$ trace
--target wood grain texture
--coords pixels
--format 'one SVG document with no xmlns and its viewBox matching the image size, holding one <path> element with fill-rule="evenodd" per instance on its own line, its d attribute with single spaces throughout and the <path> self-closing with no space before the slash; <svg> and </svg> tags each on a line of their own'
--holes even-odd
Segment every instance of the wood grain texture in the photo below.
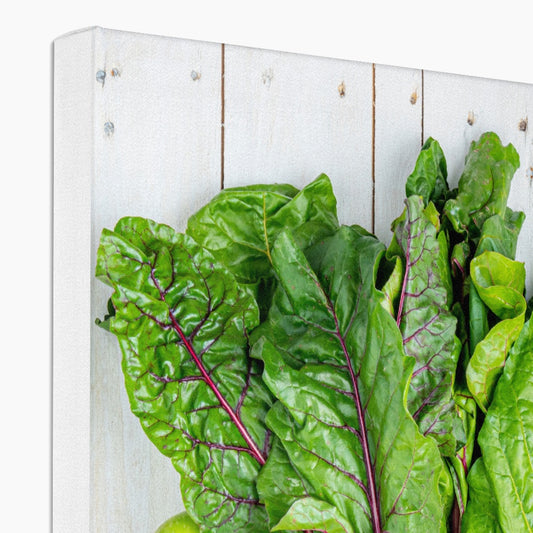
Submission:
<svg viewBox="0 0 533 533">
<path fill-rule="evenodd" d="M 357 223 L 369 228 L 371 224 L 371 211 L 367 200 L 371 197 L 372 66 L 368 64 L 239 47 L 225 46 L 225 99 L 224 186 L 228 187 L 251 183 L 289 182 L 302 187 L 323 172 L 331 178 L 337 199 L 339 217 L 342 223 Z"/>
<path fill-rule="evenodd" d="M 422 74 L 420 70 L 376 65 L 375 70 L 375 138 L 374 142 L 375 166 L 375 234 L 384 242 L 388 244 L 392 236 L 390 229 L 391 222 L 403 212 L 404 205 L 406 177 L 411 173 L 421 148 L 422 128 Z"/>
<path fill-rule="evenodd" d="M 110 31 L 100 30 L 96 34 L 94 70 L 106 72 L 104 84 L 94 78 L 94 192 L 92 272 L 101 229 L 112 228 L 121 216 L 142 215 L 184 230 L 187 217 L 220 190 L 220 94 L 221 78 L 220 45 Z M 91 531 L 108 533 L 153 532 L 159 524 L 182 509 L 178 476 L 169 459 L 160 454 L 143 433 L 138 419 L 130 412 L 120 365 L 121 358 L 116 338 L 93 325 L 91 446 L 92 460 Z M 108 287 L 94 280 L 92 318 L 103 313 L 110 292 Z"/>
<path fill-rule="evenodd" d="M 424 78 L 424 134 L 438 140 L 442 147 L 447 160 L 450 186 L 456 186 L 464 165 L 464 159 L 471 142 L 478 139 L 484 131 L 494 131 L 501 139 L 504 144 L 512 143 L 519 153 L 521 165 L 514 176 L 508 204 L 515 210 L 523 210 L 526 214 L 526 219 L 519 238 L 517 252 L 517 259 L 526 263 L 527 278 L 526 283 L 528 297 L 533 296 L 533 141 L 532 124 L 527 124 L 533 120 L 533 86 L 524 84 L 430 72 L 426 72 Z"/>
</svg>

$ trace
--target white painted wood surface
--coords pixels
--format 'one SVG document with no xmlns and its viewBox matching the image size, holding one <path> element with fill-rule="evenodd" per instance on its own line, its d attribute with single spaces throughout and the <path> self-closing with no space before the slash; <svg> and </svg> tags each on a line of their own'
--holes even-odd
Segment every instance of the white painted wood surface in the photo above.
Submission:
<svg viewBox="0 0 533 533">
<path fill-rule="evenodd" d="M 91 324 L 104 311 L 109 289 L 92 279 L 98 238 L 103 227 L 112 227 L 122 215 L 143 215 L 184 230 L 186 219 L 223 186 L 263 182 L 290 182 L 300 187 L 324 171 L 332 179 L 342 223 L 357 223 L 374 230 L 383 241 L 390 242 L 389 224 L 402 210 L 405 179 L 413 167 L 423 141 L 430 135 L 443 144 L 452 184 L 456 184 L 470 140 L 491 128 L 506 142 L 514 142 L 523 163 L 513 182 L 510 205 L 528 215 L 519 245 L 518 256 L 533 272 L 533 138 L 530 127 L 521 132 L 519 125 L 533 108 L 533 86 L 461 77 L 407 69 L 152 36 L 94 28 L 56 40 L 56 135 L 55 192 L 58 205 L 55 230 L 57 264 L 67 261 L 71 255 L 90 263 L 67 300 L 56 300 L 54 332 L 58 338 L 78 320 L 80 336 L 75 343 L 54 342 L 56 387 L 54 406 L 54 478 L 55 492 L 54 531 L 71 531 L 152 533 L 161 522 L 182 508 L 177 473 L 147 440 L 136 418 L 130 413 L 120 368 L 120 354 L 115 340 Z M 73 425 L 76 416 L 83 418 L 73 450 L 60 428 Z M 80 218 L 74 234 L 68 226 L 84 209 L 93 215 Z M 67 476 L 68 466 L 79 464 L 78 476 Z M 531 273 L 527 282 L 530 296 L 533 292 Z M 72 399 L 78 386 L 82 397 Z M 467 123 L 469 113 L 474 117 L 473 126 Z M 86 294 L 91 291 L 90 314 Z"/>
<path fill-rule="evenodd" d="M 389 243 L 391 238 L 390 226 L 392 221 L 402 213 L 404 207 L 405 189 L 405 180 L 412 170 L 421 147 L 422 131 L 422 74 L 420 70 L 404 69 L 380 65 L 375 65 L 375 137 L 374 141 L 375 163 L 375 201 L 374 232 L 384 242 Z"/>
<path fill-rule="evenodd" d="M 91 447 L 90 442 L 91 381 L 91 290 L 93 244 L 91 238 L 91 202 L 93 151 L 92 135 L 93 99 L 86 96 L 91 93 L 93 41 L 91 32 L 80 32 L 58 40 L 55 44 L 54 85 L 54 173 L 53 314 L 53 496 L 54 505 L 53 520 L 54 531 L 87 531 L 89 516 Z"/>
<path fill-rule="evenodd" d="M 337 193 L 339 218 L 343 223 L 355 223 L 370 227 L 372 219 L 372 210 L 367 207 L 372 194 L 372 98 L 372 65 L 353 62 L 239 47 L 225 46 L 224 165 L 224 185 L 228 187 L 252 183 L 290 182 L 300 188 L 321 173 L 326 173 L 330 178 Z"/>
<path fill-rule="evenodd" d="M 464 157 L 472 140 L 478 139 L 483 132 L 491 130 L 497 133 L 504 144 L 512 143 L 519 153 L 521 165 L 513 178 L 508 205 L 515 210 L 521 210 L 526 213 L 526 220 L 520 234 L 517 251 L 517 259 L 525 262 L 528 275 L 526 286 L 528 297 L 533 296 L 533 85 L 429 72 L 424 73 L 424 137 L 431 136 L 439 141 L 447 158 L 450 186 L 456 186 L 464 165 Z"/>
</svg>

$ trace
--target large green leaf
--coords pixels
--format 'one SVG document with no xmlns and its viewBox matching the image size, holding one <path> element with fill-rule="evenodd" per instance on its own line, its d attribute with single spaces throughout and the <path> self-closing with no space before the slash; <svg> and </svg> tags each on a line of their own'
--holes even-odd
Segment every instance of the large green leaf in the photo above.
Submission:
<svg viewBox="0 0 533 533">
<path fill-rule="evenodd" d="M 473 259 L 470 267 L 472 282 L 483 303 L 500 319 L 489 331 L 483 340 L 478 343 L 470 359 L 466 372 L 467 386 L 481 409 L 486 412 L 491 399 L 494 388 L 500 375 L 511 346 L 518 336 L 524 323 L 526 304 L 523 294 L 525 282 L 525 269 L 524 264 L 507 258 L 496 252 L 487 251 Z"/>
<path fill-rule="evenodd" d="M 461 525 L 461 533 L 501 533 L 502 531 L 498 521 L 496 496 L 488 478 L 483 459 L 479 458 L 474 464 L 468 476 L 469 490 L 469 499 Z"/>
<path fill-rule="evenodd" d="M 533 463 L 532 459 L 533 443 L 533 325 L 531 320 L 526 323 L 511 350 L 502 375 L 497 384 L 494 395 L 478 437 L 484 468 L 480 467 L 479 476 L 485 474 L 486 480 L 477 478 L 473 468 L 469 480 L 471 487 L 483 484 L 491 489 L 479 494 L 472 489 L 467 509 L 468 523 L 479 523 L 487 513 L 497 516 L 497 521 L 503 532 L 533 532 Z"/>
<path fill-rule="evenodd" d="M 258 532 L 267 531 L 265 506 L 259 501 L 255 480 L 266 457 L 270 441 L 264 419 L 272 399 L 261 379 L 258 362 L 249 358 L 247 332 L 258 324 L 258 310 L 255 301 L 215 259 L 189 237 L 175 232 L 170 227 L 140 218 L 125 218 L 120 220 L 113 231 L 103 230 L 98 252 L 96 275 L 114 289 L 112 298 L 115 314 L 108 322 L 110 331 L 117 336 L 123 353 L 122 365 L 132 412 L 138 417 L 146 434 L 162 453 L 169 457 L 181 475 L 182 496 L 188 513 L 207 531 L 231 532 L 238 531 Z"/>
<path fill-rule="evenodd" d="M 512 178 L 519 166 L 519 157 L 517 152 L 511 144 L 504 147 L 496 133 L 488 132 L 481 136 L 479 140 L 472 142 L 465 161 L 465 168 L 459 181 L 457 197 L 449 200 L 445 203 L 444 211 L 456 231 L 460 233 L 466 233 L 473 239 L 478 238 L 485 221 L 494 214 L 505 215 L 508 196 Z"/>
<path fill-rule="evenodd" d="M 299 245 L 306 248 L 321 238 L 334 232 L 338 225 L 336 210 L 336 201 L 329 178 L 324 173 L 300 191 L 289 185 L 256 185 L 225 189 L 189 219 L 187 231 L 198 243 L 212 252 L 214 256 L 232 272 L 241 283 L 256 283 L 260 280 L 272 277 L 271 256 L 272 247 L 278 234 L 285 229 L 292 230 Z"/>
<path fill-rule="evenodd" d="M 426 215 L 422 198 L 418 196 L 412 196 L 407 199 L 405 212 L 393 225 L 396 247 L 400 249 L 405 263 L 405 270 L 397 317 L 397 323 L 401 330 L 405 352 L 416 360 L 408 396 L 408 407 L 424 435 L 430 435 L 438 442 L 442 455 L 453 456 L 459 443 L 464 444 L 465 437 L 453 398 L 453 385 L 461 344 L 455 334 L 457 319 L 450 310 L 452 296 L 451 275 L 448 259 L 448 249 L 445 233 L 437 233 L 437 228 Z"/>
<path fill-rule="evenodd" d="M 422 197 L 426 206 L 431 202 L 437 204 L 439 208 L 444 202 L 447 191 L 448 193 L 447 174 L 447 167 L 445 157 L 439 143 L 434 139 L 429 137 L 424 144 L 418 157 L 413 171 L 408 177 L 406 181 L 406 196 L 418 195 Z"/>
<path fill-rule="evenodd" d="M 272 254 L 274 267 L 280 282 L 267 322 L 254 331 L 253 355 L 264 359 L 264 381 L 279 400 L 267 415 L 267 424 L 280 439 L 289 460 L 268 461 L 261 473 L 258 487 L 268 509 L 272 524 L 299 530 L 327 530 L 332 521 L 340 527 L 349 524 L 354 531 L 444 531 L 446 518 L 441 486 L 451 490 L 443 480 L 445 470 L 435 440 L 422 435 L 406 408 L 406 394 L 414 360 L 404 355 L 401 336 L 393 318 L 383 305 L 384 295 L 375 288 L 375 276 L 385 247 L 374 237 L 359 227 L 342 227 L 335 235 L 309 250 L 306 258 L 287 232 L 279 236 Z M 288 499 L 282 492 L 262 491 L 264 479 L 272 480 L 283 475 L 296 488 Z M 313 516 L 319 521 L 312 524 L 304 518 Z"/>
</svg>

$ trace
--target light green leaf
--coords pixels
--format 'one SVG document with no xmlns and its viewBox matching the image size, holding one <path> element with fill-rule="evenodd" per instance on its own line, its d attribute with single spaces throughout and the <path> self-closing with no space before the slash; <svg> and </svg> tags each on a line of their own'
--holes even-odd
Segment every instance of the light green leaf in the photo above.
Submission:
<svg viewBox="0 0 533 533">
<path fill-rule="evenodd" d="M 479 458 L 474 464 L 468 476 L 469 490 L 469 499 L 461 525 L 461 533 L 503 533 L 498 521 L 497 502 L 493 488 L 490 484 L 482 458 Z"/>
<path fill-rule="evenodd" d="M 296 501 L 290 508 L 285 515 L 271 531 L 290 530 L 305 530 L 314 529 L 318 523 L 323 531 L 327 531 L 327 533 L 355 533 L 353 529 L 347 520 L 340 516 L 336 508 L 325 501 L 310 497 L 306 497 Z"/>
<path fill-rule="evenodd" d="M 187 231 L 199 244 L 206 248 L 224 265 L 233 273 L 239 282 L 253 284 L 272 277 L 271 251 L 278 234 L 285 229 L 293 231 L 298 244 L 305 248 L 322 238 L 334 232 L 338 226 L 336 211 L 336 201 L 329 178 L 325 174 L 321 175 L 300 191 L 289 185 L 258 185 L 225 189 L 189 219 Z"/>
<path fill-rule="evenodd" d="M 533 532 L 533 462 L 532 458 L 533 442 L 533 328 L 530 320 L 524 326 L 510 353 L 502 375 L 497 384 L 494 395 L 478 437 L 487 480 L 484 485 L 490 487 L 491 501 L 487 505 L 487 489 L 484 495 L 479 496 L 474 493 L 474 481 L 480 485 L 481 480 L 474 480 L 474 470 L 469 478 L 472 495 L 466 511 L 475 516 L 486 513 L 490 505 L 492 509 L 491 514 L 496 515 L 502 530 L 506 532 Z"/>
<path fill-rule="evenodd" d="M 486 251 L 472 260 L 470 269 L 473 284 L 483 303 L 498 317 L 502 320 L 494 325 L 487 334 L 484 339 L 478 342 L 467 367 L 466 375 L 468 387 L 481 409 L 485 413 L 491 400 L 493 391 L 505 362 L 509 350 L 521 331 L 525 318 L 526 304 L 523 294 L 525 282 L 525 269 L 523 263 L 511 260 L 496 252 Z"/>
<path fill-rule="evenodd" d="M 517 241 L 525 216 L 522 212 L 515 212 L 506 207 L 505 216 L 498 214 L 492 216 L 485 221 L 482 227 L 481 235 L 474 255 L 477 256 L 487 251 L 497 252 L 510 259 L 515 259 Z M 475 286 L 470 282 L 469 308 L 470 320 L 470 352 L 473 353 L 477 345 L 487 334 L 489 330 L 487 307 L 479 296 Z"/>
<path fill-rule="evenodd" d="M 392 261 L 384 260 L 380 266 L 380 274 L 383 264 L 387 265 L 389 269 L 392 267 L 391 271 L 386 273 L 386 280 L 380 290 L 383 292 L 384 298 L 382 302 L 385 308 L 392 316 L 396 316 L 398 302 L 401 292 L 404 273 L 404 269 L 402 261 L 399 256 L 395 256 Z"/>
</svg>

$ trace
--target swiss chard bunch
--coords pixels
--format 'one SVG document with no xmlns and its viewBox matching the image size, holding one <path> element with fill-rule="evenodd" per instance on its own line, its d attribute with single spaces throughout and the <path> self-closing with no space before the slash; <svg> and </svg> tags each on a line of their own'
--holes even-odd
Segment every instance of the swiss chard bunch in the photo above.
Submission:
<svg viewBox="0 0 533 533">
<path fill-rule="evenodd" d="M 494 133 L 487 133 L 471 146 L 457 189 L 448 189 L 446 162 L 438 142 L 428 139 L 407 182 L 405 210 L 392 224 L 393 238 L 388 247 L 360 226 L 339 226 L 336 214 L 336 202 L 329 179 L 323 174 L 300 191 L 289 185 L 265 185 L 226 189 L 190 218 L 185 234 L 144 218 L 122 218 L 112 232 L 104 229 L 97 257 L 97 276 L 113 288 L 108 315 L 101 325 L 117 336 L 123 355 L 122 366 L 132 411 L 138 417 L 148 437 L 179 471 L 184 507 L 203 532 L 325 531 L 329 532 L 526 531 L 533 530 L 533 331 L 524 294 L 525 266 L 513 259 L 524 216 L 507 208 L 507 196 L 519 160 L 513 146 L 504 147 Z"/>
</svg>

